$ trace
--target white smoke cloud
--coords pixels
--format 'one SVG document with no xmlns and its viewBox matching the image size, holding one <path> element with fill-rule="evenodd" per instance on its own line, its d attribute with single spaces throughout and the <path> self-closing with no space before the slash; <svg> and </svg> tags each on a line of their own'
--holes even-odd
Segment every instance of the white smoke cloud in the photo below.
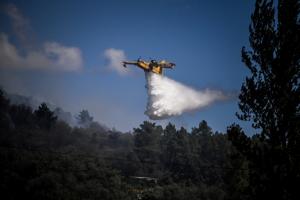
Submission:
<svg viewBox="0 0 300 200">
<path fill-rule="evenodd" d="M 122 66 L 122 61 L 126 60 L 125 52 L 123 50 L 119 49 L 109 48 L 111 49 L 106 49 L 104 53 L 105 58 L 107 59 L 109 63 L 108 64 L 108 68 L 114 71 L 115 71 L 121 75 L 125 75 L 128 74 L 128 70 L 127 70 L 123 67 Z"/>
<path fill-rule="evenodd" d="M 11 20 L 11 24 L 13 29 L 13 33 L 17 36 L 18 40 L 26 47 L 31 47 L 32 45 L 33 39 L 32 37 L 33 33 L 32 29 L 30 25 L 30 20 L 25 17 L 17 7 L 13 4 L 9 4 L 4 7 L 5 8 L 5 12 Z"/>
<path fill-rule="evenodd" d="M 42 44 L 36 44 L 34 41 L 34 34 L 30 25 L 30 20 L 26 18 L 18 8 L 13 4 L 9 4 L 4 6 L 4 10 L 7 15 L 10 19 L 13 32 L 16 37 L 18 46 L 10 42 L 7 33 L 0 33 L 0 68 L 13 69 L 32 69 L 47 70 L 70 71 L 79 71 L 82 67 L 82 61 L 81 50 L 76 47 L 70 47 L 62 45 L 56 42 L 46 42 Z"/>
<path fill-rule="evenodd" d="M 51 70 L 74 71 L 79 71 L 82 67 L 82 61 L 81 52 L 79 48 L 73 47 L 67 47 L 55 42 L 45 42 L 41 50 L 27 50 L 24 54 L 20 54 L 16 46 L 9 42 L 8 37 L 5 33 L 0 33 L 0 68 L 23 69 L 34 69 Z"/>
<path fill-rule="evenodd" d="M 156 120 L 161 119 L 165 119 L 174 116 L 180 115 L 184 112 L 192 111 L 194 110 L 203 108 L 211 104 L 216 101 L 228 99 L 221 91 L 213 90 L 206 89 L 201 91 L 198 91 L 182 84 L 166 77 L 152 73 L 146 73 L 148 98 L 147 109 L 144 113 L 151 119 Z"/>
</svg>

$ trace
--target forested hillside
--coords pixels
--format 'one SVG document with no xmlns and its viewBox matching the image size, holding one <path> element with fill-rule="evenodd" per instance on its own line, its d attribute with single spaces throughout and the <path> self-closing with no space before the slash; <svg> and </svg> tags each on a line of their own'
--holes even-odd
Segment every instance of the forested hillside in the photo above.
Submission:
<svg viewBox="0 0 300 200">
<path fill-rule="evenodd" d="M 90 118 L 83 117 L 89 114 L 85 110 L 78 115 L 80 127 L 71 127 L 63 121 L 59 121 L 52 111 L 45 104 L 41 104 L 36 111 L 27 106 L 10 104 L 1 91 L 1 134 L 0 138 L 1 158 L 1 192 L 6 198 L 11 199 L 27 198 L 34 199 L 132 199 L 139 197 L 146 199 L 232 199 L 238 191 L 244 189 L 247 185 L 247 176 L 248 172 L 247 163 L 241 155 L 236 151 L 228 140 L 228 134 L 215 133 L 204 120 L 190 132 L 183 128 L 176 128 L 173 124 L 169 124 L 164 128 L 153 123 L 145 121 L 131 133 L 123 133 L 107 129 L 102 127 Z M 232 184 L 236 184 L 238 190 L 232 190 Z"/>
</svg>

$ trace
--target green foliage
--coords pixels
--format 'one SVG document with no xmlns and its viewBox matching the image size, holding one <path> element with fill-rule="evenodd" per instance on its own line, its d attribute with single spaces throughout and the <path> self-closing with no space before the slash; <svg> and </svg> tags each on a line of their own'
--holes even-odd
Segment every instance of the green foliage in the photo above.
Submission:
<svg viewBox="0 0 300 200">
<path fill-rule="evenodd" d="M 300 10 L 300 2 L 297 0 L 278 0 L 277 15 L 275 17 L 275 10 L 273 6 L 273 1 L 265 0 L 256 0 L 255 9 L 251 17 L 250 34 L 249 38 L 251 50 L 246 52 L 245 46 L 242 50 L 242 60 L 251 72 L 242 86 L 239 105 L 241 112 L 238 116 L 240 119 L 252 121 L 253 127 L 258 128 L 261 133 L 252 138 L 248 138 L 236 127 L 231 127 L 229 133 L 230 139 L 240 152 L 247 157 L 249 162 L 250 174 L 250 183 L 248 193 L 251 199 L 262 199 L 266 198 L 285 199 L 299 199 L 299 192 L 295 187 L 300 181 L 300 161 L 299 157 L 300 143 L 299 139 L 300 137 L 300 86 L 299 82 L 300 72 L 300 24 L 299 20 Z"/>
<path fill-rule="evenodd" d="M 246 194 L 249 187 L 249 169 L 248 164 L 247 157 L 250 153 L 249 152 L 251 140 L 250 138 L 246 136 L 239 125 L 234 124 L 227 128 L 227 135 L 228 139 L 232 141 L 233 145 L 237 148 L 231 148 L 229 163 L 229 167 L 233 170 L 227 170 L 227 173 L 225 175 L 225 182 L 227 194 L 226 199 L 234 200 L 241 199 L 247 199 L 250 197 Z"/>
<path fill-rule="evenodd" d="M 10 124 L 10 121 L 8 113 L 9 105 L 9 100 L 4 97 L 4 93 L 0 88 L 0 112 L 1 110 L 0 117 L 0 124 L 1 128 L 0 130 L 4 129 L 4 130 L 9 128 Z"/>
<path fill-rule="evenodd" d="M 42 103 L 37 110 L 34 111 L 34 115 L 37 122 L 37 125 L 42 129 L 44 129 L 49 130 L 55 123 L 57 119 L 57 118 L 54 114 L 54 112 L 50 111 L 51 110 L 47 107 L 46 103 Z"/>
<path fill-rule="evenodd" d="M 22 129 L 24 126 L 24 128 L 33 127 L 35 123 L 35 118 L 34 118 L 32 109 L 30 107 L 23 105 L 12 105 L 10 108 L 10 115 L 11 119 L 14 123 L 14 127 Z"/>
<path fill-rule="evenodd" d="M 159 175 L 159 171 L 155 169 L 157 169 L 158 168 L 160 153 L 159 141 L 163 130 L 161 126 L 156 126 L 155 123 L 151 123 L 146 121 L 144 121 L 144 123 L 140 125 L 140 128 L 138 128 L 134 129 L 134 144 L 135 146 L 134 151 L 138 158 L 139 159 L 142 170 L 140 171 L 139 175 L 145 176 L 147 174 L 154 177 Z"/>
<path fill-rule="evenodd" d="M 88 111 L 89 110 L 83 110 L 81 111 L 80 112 L 78 116 L 77 115 L 78 124 L 85 128 L 89 127 L 92 123 L 93 121 L 93 117 L 91 117 Z"/>
<path fill-rule="evenodd" d="M 226 167 L 233 166 L 229 160 L 230 154 L 233 150 L 224 134 L 214 134 L 206 122 L 202 121 L 197 128 L 193 128 L 191 134 L 184 128 L 177 129 L 171 122 L 164 128 L 153 123 L 145 121 L 131 133 L 123 133 L 113 130 L 106 129 L 97 124 L 86 127 L 71 127 L 64 122 L 57 120 L 45 104 L 41 105 L 38 110 L 34 111 L 23 105 L 10 105 L 5 97 L 1 95 L 0 102 L 5 102 L 5 109 L 1 110 L 1 116 L 5 116 L 11 125 L 7 126 L 3 124 L 1 128 L 0 139 L 0 157 L 1 161 L 0 170 L 0 192 L 5 199 L 18 199 L 22 198 L 33 199 L 134 199 L 138 198 L 149 199 L 223 199 L 230 194 L 224 184 L 233 182 L 232 177 L 228 175 Z M 245 177 L 241 174 L 238 181 L 242 183 Z"/>
<path fill-rule="evenodd" d="M 103 162 L 96 158 L 92 158 L 75 153 L 64 155 L 60 153 L 47 152 L 43 151 L 35 152 L 31 152 L 23 149 L 19 149 L 15 151 L 6 151 L 8 150 L 1 151 L 0 155 L 2 160 L 4 159 L 7 166 L 2 166 L 1 173 L 2 180 L 4 184 L 0 186 L 1 194 L 8 199 L 18 199 L 22 198 L 31 199 L 120 199 L 127 198 L 131 195 L 127 194 L 126 186 L 122 183 L 120 178 L 115 171 L 106 166 Z M 11 161 L 6 160 L 8 155 Z"/>
</svg>

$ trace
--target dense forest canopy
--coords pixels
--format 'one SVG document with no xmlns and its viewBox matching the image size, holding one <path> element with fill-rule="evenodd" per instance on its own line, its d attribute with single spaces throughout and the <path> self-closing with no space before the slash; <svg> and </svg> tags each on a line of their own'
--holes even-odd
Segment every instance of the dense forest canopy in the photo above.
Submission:
<svg viewBox="0 0 300 200">
<path fill-rule="evenodd" d="M 223 199 L 227 194 L 227 178 L 238 169 L 239 175 L 247 183 L 247 166 L 241 156 L 235 150 L 227 139 L 226 135 L 219 133 L 214 133 L 205 121 L 201 121 L 198 127 L 193 128 L 191 133 L 183 128 L 177 129 L 173 124 L 169 124 L 164 128 L 151 122 L 145 121 L 131 133 L 122 133 L 97 126 L 93 125 L 92 118 L 86 110 L 81 111 L 77 120 L 89 119 L 90 123 L 75 128 L 62 121 L 57 120 L 52 111 L 43 102 L 35 111 L 24 105 L 10 104 L 2 92 L 0 97 L 1 105 L 1 136 L 0 141 L 1 155 L 1 175 L 2 179 L 1 190 L 4 195 L 13 199 L 24 197 L 39 199 L 43 198 L 50 199 L 95 199 L 99 198 L 104 199 L 136 198 L 140 194 L 148 198 L 161 199 L 196 199 L 201 197 Z M 241 158 L 240 163 L 232 163 L 229 158 L 234 153 Z M 181 192 L 180 197 L 173 191 Z"/>
</svg>

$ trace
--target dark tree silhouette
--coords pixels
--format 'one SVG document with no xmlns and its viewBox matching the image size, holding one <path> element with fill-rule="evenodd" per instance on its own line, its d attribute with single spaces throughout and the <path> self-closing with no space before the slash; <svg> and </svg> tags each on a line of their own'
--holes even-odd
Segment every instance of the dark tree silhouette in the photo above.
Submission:
<svg viewBox="0 0 300 200">
<path fill-rule="evenodd" d="M 34 115 L 35 115 L 38 126 L 42 129 L 46 129 L 48 130 L 54 125 L 57 120 L 57 118 L 51 110 L 47 107 L 46 103 L 42 103 L 36 111 L 34 111 Z"/>
<path fill-rule="evenodd" d="M 77 118 L 79 125 L 83 126 L 81 127 L 85 127 L 85 128 L 90 126 L 93 121 L 93 117 L 91 117 L 88 111 L 89 110 L 85 110 L 83 109 L 79 114 L 77 117 Z"/>
<path fill-rule="evenodd" d="M 144 120 L 143 124 L 141 124 L 139 128 L 135 128 L 134 131 L 134 144 L 135 146 L 134 151 L 142 164 L 143 174 L 143 175 L 148 174 L 152 176 L 157 176 L 156 166 L 159 161 L 160 154 L 159 141 L 163 130 L 161 126 L 158 126 L 154 123 L 149 122 Z M 151 163 L 151 165 L 145 165 L 145 163 Z"/>
<path fill-rule="evenodd" d="M 22 129 L 25 127 L 27 128 L 31 127 L 31 129 L 34 125 L 34 117 L 33 112 L 31 108 L 25 105 L 21 104 L 22 105 L 12 105 L 10 109 L 10 117 L 14 125 L 14 127 Z"/>
<path fill-rule="evenodd" d="M 298 193 L 295 186 L 300 184 L 300 165 L 299 161 L 300 143 L 300 118 L 299 114 L 300 110 L 300 28 L 299 16 L 300 10 L 300 4 L 299 0 L 278 0 L 278 13 L 275 17 L 275 10 L 273 6 L 273 1 L 267 0 L 256 0 L 255 9 L 251 17 L 250 34 L 249 39 L 251 50 L 247 52 L 244 46 L 242 50 L 242 60 L 251 71 L 251 75 L 247 77 L 241 89 L 239 106 L 241 111 L 237 116 L 242 120 L 253 121 L 252 126 L 262 132 L 251 145 L 252 150 L 248 157 L 253 166 L 253 170 L 256 171 L 250 179 L 253 183 L 250 183 L 252 199 L 260 199 L 264 197 L 280 199 L 295 199 Z M 246 152 L 247 145 L 237 145 L 241 151 Z M 237 140 L 241 137 L 233 137 L 232 140 Z M 256 175 L 261 177 L 253 177 Z"/>
<path fill-rule="evenodd" d="M 10 121 L 8 113 L 9 107 L 9 100 L 4 97 L 4 92 L 1 88 L 0 91 L 0 111 L 1 109 L 0 116 L 0 128 L 4 130 L 8 129 L 10 124 Z"/>
</svg>

